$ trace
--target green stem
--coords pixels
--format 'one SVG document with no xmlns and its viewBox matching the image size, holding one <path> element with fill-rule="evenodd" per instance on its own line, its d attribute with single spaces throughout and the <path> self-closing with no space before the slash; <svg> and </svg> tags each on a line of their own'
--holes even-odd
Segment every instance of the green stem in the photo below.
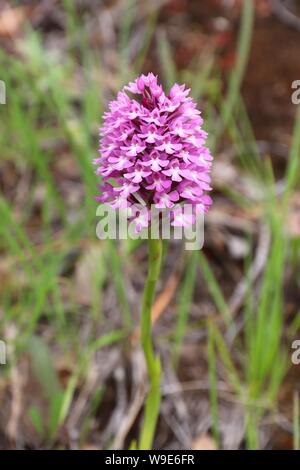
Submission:
<svg viewBox="0 0 300 470">
<path fill-rule="evenodd" d="M 161 368 L 159 356 L 155 356 L 152 338 L 151 317 L 151 312 L 154 298 L 156 283 L 160 274 L 162 251 L 162 241 L 158 239 L 153 239 L 149 238 L 148 243 L 148 274 L 144 289 L 141 317 L 141 342 L 146 362 L 150 385 L 149 391 L 146 399 L 144 415 L 144 420 L 139 443 L 139 448 L 145 450 L 151 449 L 160 407 L 161 396 L 160 391 L 160 384 Z"/>
</svg>

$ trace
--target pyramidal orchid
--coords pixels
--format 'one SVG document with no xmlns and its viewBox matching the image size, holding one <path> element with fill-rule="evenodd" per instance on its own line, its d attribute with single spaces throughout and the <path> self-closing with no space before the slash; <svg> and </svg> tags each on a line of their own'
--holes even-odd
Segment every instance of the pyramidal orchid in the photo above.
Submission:
<svg viewBox="0 0 300 470">
<path fill-rule="evenodd" d="M 149 212 L 149 216 L 144 217 L 144 226 L 147 227 L 151 221 L 151 206 L 160 209 L 169 209 L 172 226 L 185 224 L 177 209 L 172 211 L 173 206 L 186 203 L 194 207 L 195 213 L 206 212 L 212 202 L 206 191 L 211 191 L 209 174 L 213 158 L 206 144 L 207 133 L 202 128 L 203 121 L 195 103 L 189 95 L 189 90 L 183 85 L 174 84 L 167 96 L 155 75 L 151 73 L 147 75 L 142 75 L 126 86 L 118 94 L 117 99 L 109 104 L 109 111 L 104 114 L 104 123 L 101 129 L 100 157 L 94 160 L 96 171 L 102 178 L 98 200 L 119 208 L 128 208 L 142 200 Z"/>
<path fill-rule="evenodd" d="M 137 233 L 151 225 L 151 207 L 167 210 L 173 226 L 188 226 L 194 223 L 196 215 L 207 211 L 211 203 L 211 199 L 207 194 L 211 189 L 209 176 L 213 159 L 206 144 L 207 134 L 202 127 L 203 121 L 199 111 L 184 85 L 174 84 L 167 96 L 155 76 L 150 72 L 148 75 L 142 75 L 122 89 L 115 100 L 109 104 L 109 111 L 105 112 L 103 126 L 100 130 L 100 156 L 94 162 L 97 174 L 101 176 L 100 194 L 97 198 L 99 202 L 106 203 L 115 208 L 127 208 L 130 219 L 135 223 Z M 160 390 L 161 367 L 159 357 L 155 355 L 152 337 L 151 313 L 156 285 L 160 271 L 162 252 L 162 240 L 151 238 L 149 230 L 148 247 L 148 274 L 145 284 L 141 312 L 141 342 L 145 357 L 150 385 L 145 405 L 144 420 L 139 442 L 139 449 L 151 449 L 160 408 L 161 395 Z M 190 215 L 183 214 L 179 207 L 187 203 L 193 209 Z M 138 212 L 136 203 L 142 201 L 146 211 Z"/>
</svg>

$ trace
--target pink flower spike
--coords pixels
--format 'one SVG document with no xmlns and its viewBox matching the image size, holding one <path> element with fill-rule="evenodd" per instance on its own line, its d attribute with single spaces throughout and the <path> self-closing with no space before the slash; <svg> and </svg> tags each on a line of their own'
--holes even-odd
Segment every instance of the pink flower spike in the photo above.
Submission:
<svg viewBox="0 0 300 470">
<path fill-rule="evenodd" d="M 99 202 L 108 203 L 115 207 L 133 207 L 140 196 L 149 210 L 152 204 L 159 208 L 175 210 L 175 203 L 192 205 L 193 210 L 190 216 L 177 214 L 173 218 L 173 224 L 190 224 L 197 211 L 207 212 L 212 202 L 206 192 L 211 190 L 210 181 L 210 172 L 213 159 L 206 144 L 207 134 L 202 128 L 203 120 L 185 85 L 174 84 L 167 96 L 153 73 L 137 77 L 119 92 L 116 99 L 108 104 L 108 108 L 103 117 L 103 124 L 100 130 L 100 157 L 94 159 L 96 173 L 102 177 L 103 184 L 100 188 Z M 144 224 L 138 220 L 138 229 L 142 228 L 148 222 L 144 219 Z M 139 216 L 132 216 L 132 221 Z"/>
</svg>

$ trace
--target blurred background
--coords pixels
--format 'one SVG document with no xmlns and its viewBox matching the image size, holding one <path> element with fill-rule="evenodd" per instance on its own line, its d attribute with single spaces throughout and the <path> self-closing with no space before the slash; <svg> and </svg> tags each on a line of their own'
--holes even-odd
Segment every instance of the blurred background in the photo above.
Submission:
<svg viewBox="0 0 300 470">
<path fill-rule="evenodd" d="M 204 248 L 199 251 L 184 251 L 182 242 L 172 241 L 165 245 L 163 268 L 153 312 L 155 343 L 163 361 L 162 406 L 154 444 L 154 449 L 290 449 L 299 447 L 299 370 L 296 340 L 300 340 L 300 190 L 299 186 L 300 106 L 292 103 L 292 82 L 300 79 L 300 2 L 295 0 L 154 0 L 150 2 L 134 0 L 1 1 L 0 14 L 0 77 L 1 83 L 0 126 L 0 335 L 2 355 L 0 370 L 0 449 L 129 449 L 138 437 L 146 391 L 145 368 L 138 341 L 138 328 L 142 292 L 147 266 L 147 247 L 143 241 L 99 241 L 96 237 L 96 201 L 98 180 L 91 163 L 96 156 L 102 112 L 120 88 L 140 73 L 153 71 L 167 89 L 175 82 L 188 84 L 203 114 L 214 160 L 213 175 L 213 206 L 206 219 Z"/>
</svg>

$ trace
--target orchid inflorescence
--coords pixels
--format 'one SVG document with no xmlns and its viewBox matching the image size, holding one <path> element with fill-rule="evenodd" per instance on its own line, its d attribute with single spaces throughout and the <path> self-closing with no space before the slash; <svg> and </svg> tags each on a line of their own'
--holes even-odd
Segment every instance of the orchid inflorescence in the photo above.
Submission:
<svg viewBox="0 0 300 470">
<path fill-rule="evenodd" d="M 99 189 L 102 194 L 96 198 L 101 202 L 110 204 L 113 208 L 128 208 L 130 213 L 130 207 L 142 200 L 146 208 L 146 214 L 142 219 L 135 214 L 139 229 L 148 227 L 151 217 L 150 207 L 154 205 L 156 209 L 167 209 L 173 225 L 185 226 L 193 223 L 196 214 L 206 212 L 211 203 L 211 199 L 205 192 L 211 190 L 209 175 L 213 158 L 206 144 L 207 134 L 202 128 L 203 121 L 194 101 L 189 95 L 189 90 L 183 85 L 174 84 L 167 96 L 154 74 L 150 73 L 146 75 L 142 75 L 126 86 L 118 94 L 117 99 L 109 103 L 109 111 L 104 114 L 104 123 L 100 131 L 100 157 L 94 160 L 96 171 L 103 178 Z M 193 212 L 190 218 L 185 218 L 175 209 L 181 203 L 192 205 Z"/>
</svg>

